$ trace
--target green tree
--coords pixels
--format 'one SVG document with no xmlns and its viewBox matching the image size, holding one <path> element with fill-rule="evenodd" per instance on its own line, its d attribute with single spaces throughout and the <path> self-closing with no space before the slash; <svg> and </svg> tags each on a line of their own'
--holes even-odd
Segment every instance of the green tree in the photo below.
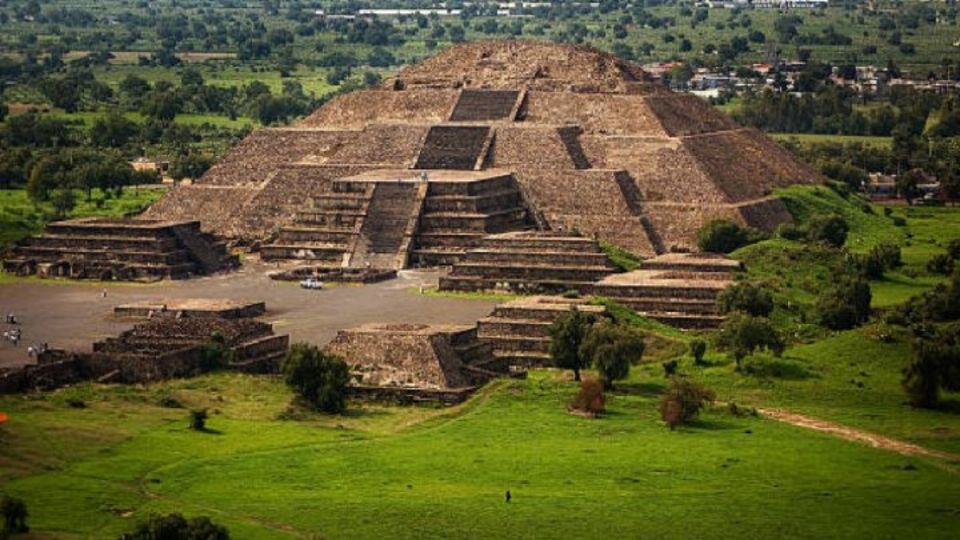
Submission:
<svg viewBox="0 0 960 540">
<path fill-rule="evenodd" d="M 707 344 L 704 340 L 700 339 L 695 339 L 690 342 L 689 347 L 691 356 L 693 356 L 695 364 L 700 365 L 703 363 L 703 358 L 706 352 L 707 348 Z"/>
<path fill-rule="evenodd" d="M 581 381 L 581 370 L 589 366 L 588 361 L 581 353 L 580 349 L 584 339 L 590 327 L 595 321 L 593 315 L 585 313 L 572 306 L 570 312 L 551 324 L 549 329 L 551 340 L 549 351 L 555 366 L 573 371 L 575 381 Z"/>
<path fill-rule="evenodd" d="M 849 230 L 849 226 L 842 216 L 834 214 L 819 214 L 812 217 L 808 222 L 806 226 L 807 238 L 812 241 L 823 242 L 827 244 L 838 248 L 843 246 L 846 240 Z"/>
<path fill-rule="evenodd" d="M 176 158 L 171 166 L 169 174 L 175 181 L 180 181 L 186 178 L 192 179 L 196 179 L 200 177 L 213 165 L 213 159 L 198 153 L 192 152 Z"/>
<path fill-rule="evenodd" d="M 98 118 L 92 127 L 89 132 L 91 141 L 95 146 L 117 148 L 124 146 L 134 137 L 139 133 L 139 128 L 137 124 L 129 120 L 118 112 L 114 111 L 104 117 Z"/>
<path fill-rule="evenodd" d="M 697 236 L 699 248 L 704 252 L 723 253 L 729 253 L 743 246 L 760 240 L 763 236 L 757 231 L 749 230 L 730 220 L 718 219 L 709 222 L 699 230 Z"/>
<path fill-rule="evenodd" d="M 59 188 L 54 191 L 51 197 L 51 203 L 54 209 L 56 217 L 59 219 L 64 219 L 76 206 L 77 202 L 73 190 L 70 188 Z"/>
<path fill-rule="evenodd" d="M 190 423 L 189 425 L 190 429 L 197 431 L 206 431 L 206 421 L 208 418 L 208 413 L 206 409 L 198 409 L 190 411 Z"/>
<path fill-rule="evenodd" d="M 735 312 L 722 325 L 718 334 L 717 342 L 732 352 L 735 359 L 738 372 L 742 367 L 741 361 L 759 349 L 767 349 L 777 356 L 781 355 L 785 348 L 785 344 L 779 333 L 773 326 L 768 319 Z"/>
<path fill-rule="evenodd" d="M 866 321 L 870 317 L 872 295 L 869 284 L 863 276 L 840 276 L 835 279 L 835 284 L 826 290 L 817 298 L 816 309 L 820 325 L 833 330 L 844 330 L 852 328 Z"/>
<path fill-rule="evenodd" d="M 302 398 L 316 409 L 333 414 L 339 414 L 345 410 L 347 389 L 350 379 L 348 365 L 339 357 L 325 354 L 316 346 L 304 343 L 297 343 L 291 347 L 284 361 L 283 370 L 286 383 Z"/>
<path fill-rule="evenodd" d="M 766 288 L 747 282 L 739 282 L 724 290 L 718 297 L 718 306 L 722 313 L 729 313 L 733 311 L 741 311 L 753 316 L 766 317 L 773 311 L 774 303 L 772 294 Z"/>
<path fill-rule="evenodd" d="M 928 330 L 913 342 L 911 363 L 904 372 L 902 383 L 913 406 L 924 408 L 934 408 L 939 402 L 940 390 L 960 391 L 960 323 L 951 323 Z"/>
<path fill-rule="evenodd" d="M 581 346 L 580 354 L 587 359 L 599 372 L 601 381 L 606 389 L 612 389 L 616 380 L 621 380 L 627 377 L 632 363 L 640 361 L 645 348 L 642 334 L 636 329 L 625 324 L 618 324 L 606 321 L 602 321 L 590 326 Z"/>
</svg>

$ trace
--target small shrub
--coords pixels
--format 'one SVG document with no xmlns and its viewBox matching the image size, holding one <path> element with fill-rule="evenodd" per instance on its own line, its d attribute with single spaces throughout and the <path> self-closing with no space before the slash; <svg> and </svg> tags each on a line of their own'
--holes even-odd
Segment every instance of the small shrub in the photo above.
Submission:
<svg viewBox="0 0 960 540">
<path fill-rule="evenodd" d="M 735 402 L 730 402 L 728 406 L 728 412 L 732 415 L 737 417 L 758 416 L 758 412 L 755 408 L 738 406 Z"/>
<path fill-rule="evenodd" d="M 719 219 L 708 223 L 698 231 L 698 245 L 701 251 L 719 253 L 729 253 L 741 247 L 761 240 L 764 236 L 761 232 L 751 229 L 742 227 L 738 224 L 729 220 Z"/>
<path fill-rule="evenodd" d="M 172 539 L 195 540 L 229 540 L 229 534 L 226 528 L 215 523 L 205 516 L 196 517 L 188 520 L 178 513 L 166 515 L 152 515 L 146 520 L 137 524 L 133 532 L 123 534 L 119 540 L 161 540 Z"/>
<path fill-rule="evenodd" d="M 703 340 L 699 339 L 695 339 L 690 342 L 689 346 L 691 355 L 694 359 L 695 364 L 699 365 L 703 365 L 703 358 L 706 352 L 707 348 L 707 343 Z"/>
<path fill-rule="evenodd" d="M 900 216 L 893 215 L 892 217 L 891 215 L 891 221 L 894 226 L 901 227 L 905 227 L 907 224 L 907 220 L 904 218 Z"/>
<path fill-rule="evenodd" d="M 693 381 L 678 377 L 672 379 L 670 386 L 661 399 L 659 409 L 662 420 L 673 430 L 682 425 L 687 424 L 696 418 L 703 407 L 715 400 L 715 392 Z"/>
<path fill-rule="evenodd" d="M 893 210 L 889 207 L 884 207 L 883 210 L 883 214 L 888 217 L 892 215 L 893 214 Z"/>
<path fill-rule="evenodd" d="M 765 289 L 749 283 L 741 282 L 727 288 L 718 296 L 718 305 L 722 313 L 728 313 L 734 311 L 741 311 L 753 316 L 766 317 L 773 311 L 774 303 L 771 293 Z"/>
<path fill-rule="evenodd" d="M 203 431 L 207 428 L 205 424 L 208 417 L 208 413 L 206 409 L 197 409 L 190 412 L 190 429 L 197 431 Z"/>
<path fill-rule="evenodd" d="M 184 408 L 183 404 L 178 400 L 170 396 L 162 396 L 158 401 L 158 406 L 165 408 L 175 408 L 177 409 Z"/>
<path fill-rule="evenodd" d="M 947 253 L 936 255 L 929 260 L 926 266 L 928 272 L 937 274 L 948 275 L 952 273 L 954 268 L 954 261 Z"/>
<path fill-rule="evenodd" d="M 960 323 L 953 322 L 934 329 L 931 335 L 919 337 L 913 342 L 911 363 L 904 371 L 902 383 L 913 407 L 932 408 L 938 405 L 940 390 L 960 391 Z"/>
<path fill-rule="evenodd" d="M 881 279 L 886 271 L 900 267 L 902 264 L 902 257 L 900 247 L 894 244 L 885 243 L 873 247 L 869 253 L 857 259 L 866 276 L 870 279 Z"/>
<path fill-rule="evenodd" d="M 587 378 L 581 381 L 579 390 L 570 405 L 571 410 L 573 410 L 592 415 L 598 415 L 605 411 L 605 401 L 603 384 L 599 380 Z"/>
<path fill-rule="evenodd" d="M 82 409 L 87 407 L 86 403 L 80 399 L 72 398 L 66 400 L 66 403 L 69 408 Z"/>
<path fill-rule="evenodd" d="M 665 377 L 670 378 L 676 375 L 679 364 L 677 360 L 670 360 L 662 363 L 663 368 Z"/>
<path fill-rule="evenodd" d="M 318 410 L 332 414 L 339 414 L 345 409 L 347 388 L 350 380 L 349 367 L 340 357 L 325 354 L 316 346 L 304 343 L 297 343 L 292 346 L 285 359 L 283 369 L 286 382 L 298 395 Z"/>
<path fill-rule="evenodd" d="M 807 239 L 813 241 L 822 242 L 835 247 L 842 247 L 846 240 L 849 230 L 849 226 L 845 220 L 840 216 L 835 214 L 822 214 L 812 217 L 807 225 Z"/>
</svg>

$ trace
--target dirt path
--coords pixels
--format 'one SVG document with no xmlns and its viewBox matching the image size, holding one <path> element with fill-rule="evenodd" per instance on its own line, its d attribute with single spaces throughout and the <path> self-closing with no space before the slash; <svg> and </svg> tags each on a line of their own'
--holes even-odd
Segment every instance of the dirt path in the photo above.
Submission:
<svg viewBox="0 0 960 540">
<path fill-rule="evenodd" d="M 905 455 L 911 455 L 939 458 L 960 463 L 960 455 L 948 452 L 931 449 L 900 440 L 853 428 L 796 413 L 775 409 L 757 409 L 764 416 L 782 422 L 801 427 L 826 432 L 846 440 L 862 442 L 874 447 L 893 451 Z"/>
</svg>

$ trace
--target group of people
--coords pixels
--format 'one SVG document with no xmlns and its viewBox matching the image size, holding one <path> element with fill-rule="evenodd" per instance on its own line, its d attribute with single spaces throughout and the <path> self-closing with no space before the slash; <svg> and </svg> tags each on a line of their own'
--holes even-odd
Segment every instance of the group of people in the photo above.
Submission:
<svg viewBox="0 0 960 540">
<path fill-rule="evenodd" d="M 5 318 L 6 324 L 15 326 L 15 328 L 3 332 L 3 338 L 11 342 L 14 346 L 18 346 L 22 338 L 22 329 L 19 322 L 14 313 L 8 313 Z M 35 344 L 27 347 L 27 355 L 32 358 L 38 356 L 49 349 L 47 342 L 40 345 Z"/>
</svg>

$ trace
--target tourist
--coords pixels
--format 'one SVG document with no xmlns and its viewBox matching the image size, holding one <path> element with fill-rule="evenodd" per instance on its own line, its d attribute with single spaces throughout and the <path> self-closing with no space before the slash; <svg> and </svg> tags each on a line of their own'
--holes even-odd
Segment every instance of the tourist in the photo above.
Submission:
<svg viewBox="0 0 960 540">
<path fill-rule="evenodd" d="M 104 298 L 104 300 L 107 296 L 107 291 L 104 287 L 101 292 L 101 298 Z"/>
</svg>

